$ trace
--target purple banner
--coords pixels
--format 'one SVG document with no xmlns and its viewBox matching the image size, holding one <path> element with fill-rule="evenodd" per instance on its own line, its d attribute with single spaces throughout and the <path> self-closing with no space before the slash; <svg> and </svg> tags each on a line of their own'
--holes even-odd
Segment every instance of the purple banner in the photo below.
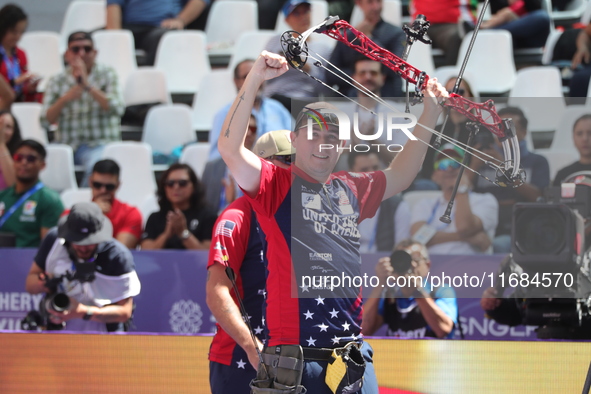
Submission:
<svg viewBox="0 0 591 394">
<path fill-rule="evenodd" d="M 183 334 L 210 333 L 214 331 L 215 321 L 206 304 L 205 292 L 207 252 L 171 251 L 133 251 L 137 272 L 142 285 L 141 294 L 135 298 L 134 326 L 133 331 Z M 0 330 L 19 330 L 21 320 L 31 308 L 37 308 L 41 295 L 32 296 L 24 291 L 25 279 L 37 250 L 31 249 L 0 249 Z M 535 339 L 533 327 L 520 326 L 512 328 L 497 324 L 485 317 L 478 300 L 487 286 L 463 294 L 458 290 L 460 318 L 466 339 L 493 339 L 512 340 Z M 487 272 L 495 272 L 503 256 L 432 256 L 432 275 L 456 272 L 460 266 L 464 272 L 467 266 L 470 270 L 467 274 Z M 362 272 L 374 276 L 377 260 L 385 254 L 369 254 L 363 256 Z M 363 294 L 369 294 L 369 289 L 365 289 Z M 455 335 L 459 339 L 459 331 Z"/>
</svg>

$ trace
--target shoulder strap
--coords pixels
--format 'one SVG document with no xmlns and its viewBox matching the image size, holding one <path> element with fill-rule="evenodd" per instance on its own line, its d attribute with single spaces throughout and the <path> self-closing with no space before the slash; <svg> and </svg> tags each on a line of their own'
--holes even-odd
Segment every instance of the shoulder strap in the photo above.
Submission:
<svg viewBox="0 0 591 394">
<path fill-rule="evenodd" d="M 42 182 L 39 181 L 34 187 L 30 189 L 24 194 L 20 198 L 16 203 L 12 205 L 0 219 L 0 229 L 5 223 L 14 213 L 28 198 L 39 190 L 44 186 Z"/>
</svg>

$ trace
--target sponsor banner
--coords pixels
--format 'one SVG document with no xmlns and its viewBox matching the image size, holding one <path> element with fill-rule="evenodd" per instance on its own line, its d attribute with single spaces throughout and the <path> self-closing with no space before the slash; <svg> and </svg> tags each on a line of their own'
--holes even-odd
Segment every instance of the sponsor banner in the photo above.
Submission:
<svg viewBox="0 0 591 394">
<path fill-rule="evenodd" d="M 211 333 L 215 331 L 215 320 L 206 305 L 205 295 L 207 252 L 199 251 L 166 251 L 133 251 L 136 269 L 142 285 L 141 294 L 135 298 L 136 308 L 134 314 L 133 331 L 187 334 L 204 333 Z M 31 249 L 0 249 L 0 330 L 20 330 L 20 321 L 31 308 L 38 306 L 41 295 L 29 295 L 24 290 L 25 279 L 37 250 Z M 498 324 L 486 318 L 479 304 L 479 295 L 472 298 L 459 298 L 460 319 L 465 339 L 486 339 L 521 340 L 536 338 L 532 327 L 519 326 L 513 328 Z M 495 271 L 503 256 L 432 256 L 432 273 L 451 272 L 454 265 L 469 266 L 476 271 Z M 323 273 L 325 263 L 335 258 L 329 253 L 319 252 L 310 252 L 309 258 L 317 262 L 315 272 Z M 385 254 L 364 254 L 362 258 L 362 272 L 374 272 L 375 262 Z M 364 289 L 364 295 L 368 295 L 370 289 Z M 377 335 L 386 332 L 384 328 Z M 459 337 L 458 330 L 455 337 Z"/>
</svg>

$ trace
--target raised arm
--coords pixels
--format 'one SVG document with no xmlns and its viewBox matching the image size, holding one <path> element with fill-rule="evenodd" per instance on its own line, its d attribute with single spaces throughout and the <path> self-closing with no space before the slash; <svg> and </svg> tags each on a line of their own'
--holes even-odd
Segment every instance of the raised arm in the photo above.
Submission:
<svg viewBox="0 0 591 394">
<path fill-rule="evenodd" d="M 265 80 L 274 78 L 288 71 L 287 61 L 282 56 L 263 51 L 254 64 L 243 85 L 230 109 L 222 127 L 221 134 L 218 140 L 218 149 L 225 163 L 239 185 L 248 193 L 254 194 L 258 191 L 260 180 L 261 163 L 259 158 L 244 146 L 244 140 L 255 98 L 259 89 Z"/>
<path fill-rule="evenodd" d="M 109 4 L 107 7 L 106 18 L 106 29 L 122 29 L 122 10 L 120 5 L 116 4 Z"/>
<path fill-rule="evenodd" d="M 387 199 L 408 188 L 415 178 L 422 165 L 428 146 L 421 141 L 430 141 L 431 137 L 431 132 L 417 124 L 414 129 L 413 134 L 418 140 L 414 141 L 410 140 L 404 145 L 404 149 L 397 155 L 384 172 L 387 180 L 387 184 L 383 199 Z M 418 123 L 430 128 L 434 128 L 438 118 L 443 108 L 439 103 L 442 98 L 448 97 L 448 93 L 442 85 L 438 83 L 436 77 L 429 80 L 424 91 L 424 110 L 421 116 L 418 120 Z"/>
</svg>

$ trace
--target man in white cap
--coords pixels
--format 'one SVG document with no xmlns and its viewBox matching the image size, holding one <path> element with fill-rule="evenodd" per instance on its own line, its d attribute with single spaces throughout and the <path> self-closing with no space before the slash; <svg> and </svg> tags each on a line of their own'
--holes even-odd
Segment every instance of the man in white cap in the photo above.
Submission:
<svg viewBox="0 0 591 394">
<path fill-rule="evenodd" d="M 131 318 L 133 307 L 133 297 L 139 294 L 141 286 L 135 270 L 133 258 L 128 248 L 113 238 L 111 222 L 103 214 L 99 206 L 92 202 L 83 202 L 74 205 L 68 215 L 62 219 L 58 227 L 50 230 L 41 245 L 34 259 L 25 283 L 26 291 L 32 294 L 56 292 L 67 295 L 69 300 L 61 311 L 51 307 L 46 308 L 49 322 L 72 331 L 124 331 L 124 324 Z M 47 278 L 56 279 L 62 277 L 54 290 L 47 287 Z"/>
</svg>

